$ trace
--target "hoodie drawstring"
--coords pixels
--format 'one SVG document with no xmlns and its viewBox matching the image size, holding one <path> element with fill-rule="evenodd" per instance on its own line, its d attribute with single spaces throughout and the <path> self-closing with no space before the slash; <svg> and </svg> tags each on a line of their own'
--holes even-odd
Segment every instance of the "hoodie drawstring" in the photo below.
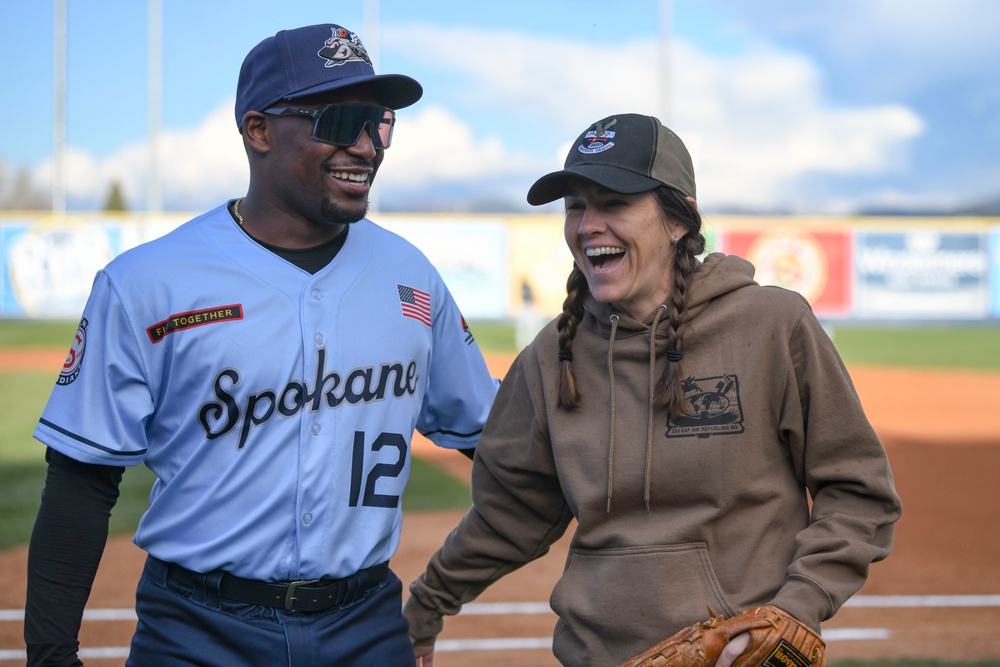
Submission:
<svg viewBox="0 0 1000 667">
<path fill-rule="evenodd" d="M 616 421 L 615 399 L 616 391 L 614 378 L 613 357 L 615 339 L 619 318 L 615 313 L 610 316 L 611 322 L 611 330 L 608 357 L 608 369 L 610 384 L 610 435 L 609 458 L 609 470 L 607 494 L 607 502 L 606 513 L 610 512 L 612 496 Z"/>
<path fill-rule="evenodd" d="M 647 514 L 650 510 L 653 429 L 655 380 L 655 348 L 657 327 L 668 308 L 662 304 L 657 311 L 651 326 L 650 334 L 648 414 L 646 452 L 643 496 Z M 610 386 L 610 439 L 608 468 L 607 503 L 606 512 L 610 512 L 613 492 L 613 476 L 616 424 L 616 389 L 614 375 L 614 347 L 619 318 L 615 313 L 610 316 L 611 330 L 608 355 L 608 370 Z"/>
<path fill-rule="evenodd" d="M 666 313 L 668 308 L 664 305 L 659 305 L 651 327 L 650 336 L 649 373 L 649 396 L 646 453 L 646 458 L 644 476 L 644 498 L 647 514 L 650 513 L 650 504 L 652 457 L 652 442 L 654 407 L 655 375 L 655 354 L 656 330 L 662 315 Z"/>
</svg>

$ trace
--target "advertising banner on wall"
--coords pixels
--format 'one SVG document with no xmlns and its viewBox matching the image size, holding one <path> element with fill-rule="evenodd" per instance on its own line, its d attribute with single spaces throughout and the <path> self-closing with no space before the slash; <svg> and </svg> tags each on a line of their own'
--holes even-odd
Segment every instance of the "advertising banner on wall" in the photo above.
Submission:
<svg viewBox="0 0 1000 667">
<path fill-rule="evenodd" d="M 702 256 L 714 252 L 721 251 L 721 240 L 719 231 L 712 228 L 703 228 L 702 233 L 706 241 L 705 251 Z"/>
<path fill-rule="evenodd" d="M 76 318 L 82 311 L 96 273 L 118 254 L 120 237 L 116 229 L 102 226 L 81 224 L 77 226 L 20 225 L 13 224 L 0 227 L 0 249 L 3 253 L 5 269 L 2 280 L 2 311 L 5 316 L 17 317 Z"/>
<path fill-rule="evenodd" d="M 716 250 L 745 257 L 755 264 L 757 281 L 790 288 L 807 297 L 819 317 L 871 320 L 1000 319 L 1000 228 L 996 221 L 939 219 L 930 220 L 822 219 L 745 216 L 707 216 L 703 226 L 708 252 Z M 560 313 L 572 260 L 564 240 L 562 215 L 455 215 L 394 214 L 378 216 L 378 223 L 412 241 L 438 267 L 467 318 L 495 319 L 533 317 L 540 322 Z M 189 213 L 113 215 L 98 213 L 63 216 L 12 213 L 0 215 L 0 317 L 77 319 L 81 313 L 96 273 L 121 252 L 164 234 L 192 217 Z"/>
<path fill-rule="evenodd" d="M 847 228 L 813 227 L 776 222 L 756 229 L 735 229 L 722 232 L 721 246 L 724 252 L 745 258 L 756 267 L 755 278 L 759 284 L 779 286 L 795 291 L 805 297 L 818 317 L 836 318 L 849 316 L 851 307 L 851 237 Z"/>
<path fill-rule="evenodd" d="M 991 285 L 990 291 L 991 313 L 994 318 L 1000 318 L 1000 227 L 994 227 L 989 235 L 989 270 Z"/>
<path fill-rule="evenodd" d="M 989 311 L 989 264 L 988 237 L 985 233 L 940 232 L 928 229 L 916 229 L 902 232 L 872 231 L 857 231 L 855 242 L 855 316 L 867 319 L 907 319 L 928 320 L 978 318 L 986 317 Z"/>
<path fill-rule="evenodd" d="M 514 216 L 507 218 L 509 248 L 509 311 L 512 317 L 517 317 L 525 307 L 525 296 L 530 293 L 534 309 L 547 320 L 561 313 L 563 302 L 566 296 L 566 281 L 573 266 L 573 259 L 564 238 L 564 218 L 560 215 Z M 717 228 L 706 226 L 702 228 L 706 241 L 706 254 L 718 250 L 720 243 L 720 233 Z"/>
<path fill-rule="evenodd" d="M 479 217 L 466 219 L 450 217 L 446 219 L 414 216 L 379 216 L 378 224 L 410 241 L 423 252 L 438 270 L 466 318 L 494 319 L 507 317 L 508 291 L 507 266 L 507 231 L 503 218 Z"/>
<path fill-rule="evenodd" d="M 573 266 L 573 259 L 564 239 L 563 220 L 561 216 L 526 216 L 508 219 L 511 251 L 509 258 L 509 312 L 516 317 L 529 305 L 547 320 L 562 312 L 562 304 L 566 296 L 566 281 Z M 530 298 L 531 304 L 525 302 Z"/>
<path fill-rule="evenodd" d="M 9 317 L 74 319 L 80 316 L 97 272 L 121 252 L 166 233 L 187 217 L 157 219 L 153 221 L 124 216 L 114 218 L 96 213 L 89 216 L 35 217 L 21 221 L 15 218 L 8 219 L 0 227 L 0 267 L 0 316 Z"/>
</svg>

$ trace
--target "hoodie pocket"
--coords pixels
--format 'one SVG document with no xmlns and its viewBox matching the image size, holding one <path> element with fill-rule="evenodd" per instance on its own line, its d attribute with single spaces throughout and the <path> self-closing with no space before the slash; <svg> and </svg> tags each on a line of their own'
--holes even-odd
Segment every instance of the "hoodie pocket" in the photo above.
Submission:
<svg viewBox="0 0 1000 667">
<path fill-rule="evenodd" d="M 604 656 L 614 664 L 646 648 L 683 627 L 708 618 L 708 605 L 717 614 L 729 616 L 738 613 L 727 600 L 715 574 L 704 543 L 601 549 L 576 548 L 572 551 L 565 571 L 551 594 L 550 604 L 560 619 L 554 640 L 557 657 L 571 659 L 565 664 L 594 664 L 594 657 Z"/>
</svg>

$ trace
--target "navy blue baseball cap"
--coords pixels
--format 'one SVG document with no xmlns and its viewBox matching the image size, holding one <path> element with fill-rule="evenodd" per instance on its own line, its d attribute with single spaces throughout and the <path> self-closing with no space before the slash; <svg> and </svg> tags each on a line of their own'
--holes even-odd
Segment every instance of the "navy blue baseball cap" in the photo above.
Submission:
<svg viewBox="0 0 1000 667">
<path fill-rule="evenodd" d="M 376 75 L 367 51 L 356 34 L 336 24 L 320 24 L 282 31 L 263 40 L 248 53 L 241 68 L 237 89 L 235 112 L 237 125 L 241 127 L 243 118 L 248 111 L 263 111 L 278 102 L 326 92 L 356 88 L 372 95 L 379 104 L 395 110 L 414 104 L 422 95 L 422 87 L 417 81 L 405 75 L 395 74 Z"/>
<path fill-rule="evenodd" d="M 566 158 L 563 169 L 543 176 L 532 185 L 527 195 L 528 204 L 537 205 L 545 204 L 563 197 L 570 178 L 580 178 L 593 182 L 619 193 L 634 194 L 651 190 L 665 184 L 691 198 L 696 198 L 695 178 L 691 156 L 681 139 L 655 117 L 636 114 L 617 114 L 593 123 L 575 141 Z"/>
</svg>

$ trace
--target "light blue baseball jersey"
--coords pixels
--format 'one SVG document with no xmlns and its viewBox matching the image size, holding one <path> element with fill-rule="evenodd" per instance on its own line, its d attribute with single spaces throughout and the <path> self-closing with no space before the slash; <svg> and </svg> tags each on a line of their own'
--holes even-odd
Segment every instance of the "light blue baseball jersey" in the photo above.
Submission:
<svg viewBox="0 0 1000 667">
<path fill-rule="evenodd" d="M 436 269 L 414 245 L 365 219 L 351 226 L 343 248 L 330 264 L 312 276 L 250 240 L 222 205 L 160 238 L 122 254 L 97 275 L 70 354 L 33 435 L 41 442 L 79 461 L 116 466 L 145 463 L 158 477 L 133 541 L 154 556 L 203 573 L 217 569 L 257 581 L 341 577 L 390 558 L 397 548 L 402 520 L 401 499 L 410 471 L 412 436 L 415 428 L 443 448 L 475 447 L 497 388 L 458 308 Z"/>
</svg>

